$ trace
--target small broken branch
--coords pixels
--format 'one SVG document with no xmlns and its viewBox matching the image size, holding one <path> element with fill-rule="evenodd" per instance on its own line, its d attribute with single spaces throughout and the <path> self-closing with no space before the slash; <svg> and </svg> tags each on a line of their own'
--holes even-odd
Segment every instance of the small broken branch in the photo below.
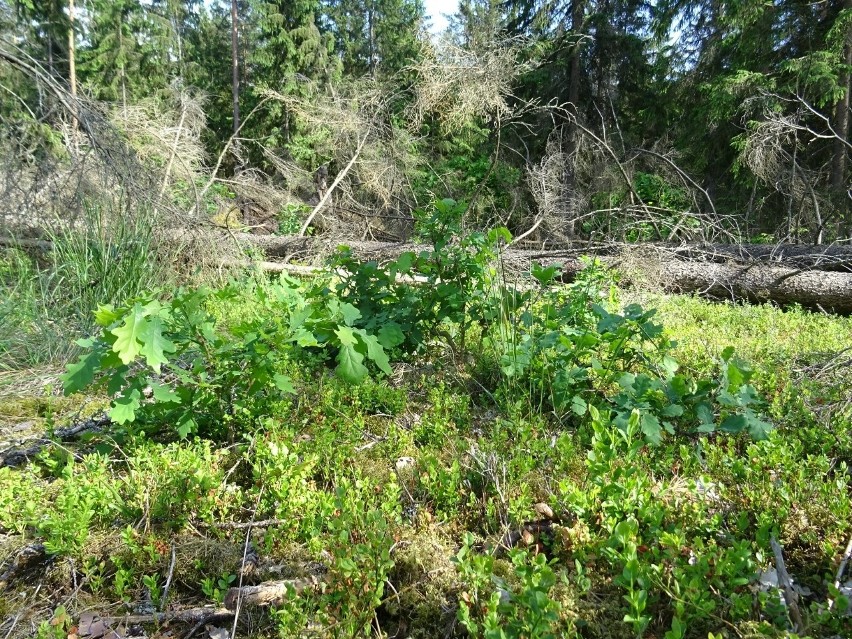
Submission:
<svg viewBox="0 0 852 639">
<path fill-rule="evenodd" d="M 304 236 L 307 229 L 317 214 L 324 206 L 335 189 L 340 183 L 352 167 L 356 161 L 367 140 L 368 135 L 365 135 L 360 141 L 353 156 L 347 165 L 338 175 L 332 184 L 325 193 L 322 198 L 304 222 L 299 232 L 298 236 Z"/>
<path fill-rule="evenodd" d="M 196 623 L 200 622 L 207 623 L 217 620 L 228 619 L 234 615 L 234 611 L 224 608 L 218 608 L 200 607 L 181 610 L 154 613 L 150 614 L 107 617 L 100 617 L 100 621 L 109 625 L 119 623 L 129 625 L 152 623 L 162 624 L 167 622 Z"/>
<path fill-rule="evenodd" d="M 18 238 L 8 237 L 0 237 L 0 246 L 20 248 L 33 248 L 45 251 L 51 251 L 53 248 L 53 243 L 47 240 Z"/>
<path fill-rule="evenodd" d="M 268 519 L 264 520 L 243 522 L 216 522 L 209 524 L 197 524 L 195 525 L 224 530 L 243 530 L 249 528 L 261 528 L 273 526 L 289 525 L 293 523 L 291 519 Z"/>
<path fill-rule="evenodd" d="M 160 601 L 160 611 L 164 609 L 167 602 L 176 562 L 176 550 L 174 542 L 171 543 L 171 559 L 167 577 Z"/>
<path fill-rule="evenodd" d="M 798 604 L 798 595 L 793 587 L 792 580 L 787 570 L 783 557 L 783 549 L 774 537 L 770 537 L 770 542 L 774 555 L 777 574 L 779 583 L 782 587 L 785 601 L 790 612 L 790 616 L 793 623 L 795 632 L 801 636 L 804 632 L 804 624 Z"/>
<path fill-rule="evenodd" d="M 325 583 L 324 577 L 312 575 L 304 578 L 266 582 L 255 586 L 245 586 L 238 588 L 230 588 L 225 596 L 224 605 L 229 610 L 235 610 L 238 600 L 243 605 L 264 606 L 279 603 L 287 598 L 289 591 L 299 592 L 309 588 L 316 588 Z"/>
<path fill-rule="evenodd" d="M 845 550 L 836 574 L 834 585 L 836 589 L 840 588 L 842 579 L 849 561 L 852 556 L 852 537 L 850 537 Z M 831 600 L 829 604 L 829 611 L 834 607 L 834 600 Z"/>
<path fill-rule="evenodd" d="M 18 466 L 38 454 L 52 440 L 48 438 L 37 438 L 31 446 L 22 449 L 18 446 L 13 446 L 0 454 L 0 468 Z M 55 430 L 54 439 L 68 440 L 83 432 L 99 430 L 112 422 L 107 415 L 101 415 L 77 423 L 67 428 Z"/>
</svg>

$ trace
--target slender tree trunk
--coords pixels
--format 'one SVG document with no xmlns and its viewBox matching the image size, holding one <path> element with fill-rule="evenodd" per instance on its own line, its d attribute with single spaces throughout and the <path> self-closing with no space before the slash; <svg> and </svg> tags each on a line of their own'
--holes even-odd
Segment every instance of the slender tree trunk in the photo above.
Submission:
<svg viewBox="0 0 852 639">
<path fill-rule="evenodd" d="M 170 20 L 175 36 L 178 50 L 177 55 L 178 76 L 182 81 L 184 78 L 183 47 L 182 38 L 179 21 L 176 10 L 170 18 Z"/>
<path fill-rule="evenodd" d="M 48 69 L 51 76 L 55 75 L 54 74 L 54 67 L 53 44 L 53 40 L 52 36 L 49 32 L 47 35 L 47 59 Z"/>
<path fill-rule="evenodd" d="M 68 32 L 69 58 L 69 80 L 72 97 L 76 98 L 77 91 L 76 80 L 75 51 L 75 37 L 74 32 L 75 10 L 74 0 L 68 0 L 69 27 Z"/>
<path fill-rule="evenodd" d="M 581 66 L 580 45 L 580 37 L 582 26 L 584 11 L 584 0 L 572 0 L 571 19 L 572 23 L 571 28 L 572 32 L 577 39 L 571 55 L 568 100 L 570 104 L 570 109 L 577 115 L 580 89 L 580 70 Z"/>
<path fill-rule="evenodd" d="M 575 222 L 577 216 L 576 205 L 576 176 L 574 162 L 577 148 L 577 128 L 572 121 L 568 127 L 568 133 L 565 148 L 567 157 L 563 175 L 563 192 L 561 197 L 566 216 L 566 232 L 569 237 L 573 237 L 576 231 Z M 568 98 L 570 114 L 573 118 L 579 117 L 580 79 L 581 66 L 580 45 L 580 37 L 584 13 L 584 0 L 573 0 L 571 10 L 571 30 L 576 39 L 571 56 L 569 71 L 570 75 L 569 80 Z"/>
<path fill-rule="evenodd" d="M 75 10 L 74 0 L 68 0 L 69 26 L 68 33 L 69 55 L 69 77 L 70 89 L 74 106 L 74 112 L 72 115 L 72 133 L 75 152 L 77 151 L 77 135 L 78 129 L 77 106 L 77 87 L 75 57 L 75 36 L 74 32 Z"/>
<path fill-rule="evenodd" d="M 375 75 L 376 61 L 376 54 L 375 56 L 376 48 L 375 39 L 374 16 L 374 7 L 371 2 L 369 8 L 367 9 L 369 50 L 368 54 L 369 56 L 369 71 L 371 75 Z"/>
<path fill-rule="evenodd" d="M 848 68 L 852 63 L 852 25 L 847 30 L 847 35 L 844 50 L 844 63 L 845 67 L 839 78 L 839 84 L 846 89 L 843 97 L 836 103 L 834 118 L 834 128 L 837 138 L 834 142 L 833 157 L 831 171 L 831 187 L 836 196 L 841 215 L 838 227 L 839 235 L 852 235 L 852 210 L 847 193 L 849 186 L 847 177 L 848 155 L 848 150 L 844 142 L 849 139 L 850 127 L 850 94 L 852 90 Z M 843 6 L 847 10 L 852 10 L 852 0 L 845 0 Z"/>
<path fill-rule="evenodd" d="M 231 29 L 232 61 L 232 90 L 233 112 L 233 132 L 236 137 L 240 127 L 239 98 L 239 61 L 238 38 L 238 25 L 237 0 L 231 0 L 231 18 L 232 22 Z"/>
<path fill-rule="evenodd" d="M 126 81 L 126 72 L 124 62 L 122 62 L 119 69 L 121 86 L 122 100 L 122 111 L 124 120 L 127 121 L 127 104 Z M 121 16 L 119 16 L 117 25 L 119 42 L 119 50 L 123 52 L 123 28 Z"/>
</svg>

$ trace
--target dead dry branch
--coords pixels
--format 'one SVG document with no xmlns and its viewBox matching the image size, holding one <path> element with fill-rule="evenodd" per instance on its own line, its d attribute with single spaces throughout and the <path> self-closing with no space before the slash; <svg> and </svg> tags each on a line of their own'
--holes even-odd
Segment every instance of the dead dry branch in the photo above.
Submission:
<svg viewBox="0 0 852 639">
<path fill-rule="evenodd" d="M 418 78 L 415 88 L 415 100 L 408 110 L 408 119 L 415 130 L 420 128 L 428 116 L 435 116 L 446 131 L 457 131 L 479 118 L 487 124 L 502 122 L 505 126 L 518 112 L 518 105 L 511 103 L 512 92 L 519 77 L 534 67 L 532 63 L 522 63 L 520 54 L 526 42 L 523 38 L 497 35 L 480 39 L 474 48 L 462 48 L 445 37 L 436 42 L 425 41 L 419 61 L 413 68 Z"/>
<path fill-rule="evenodd" d="M 372 78 L 346 83 L 332 91 L 309 85 L 298 95 L 267 91 L 267 97 L 283 104 L 287 112 L 303 129 L 312 131 L 312 171 L 305 168 L 304 163 L 266 149 L 263 154 L 283 179 L 292 199 L 310 200 L 314 193 L 313 169 L 322 165 L 328 165 L 337 179 L 333 193 L 316 194 L 315 204 L 329 195 L 323 216 L 318 214 L 313 225 L 321 231 L 332 228 L 339 237 L 364 237 L 377 233 L 383 236 L 404 238 L 411 224 L 410 212 L 416 205 L 408 178 L 420 162 L 414 150 L 414 139 L 409 132 L 393 123 L 391 109 L 395 96 Z"/>
<path fill-rule="evenodd" d="M 836 223 L 842 223 L 843 207 L 832 203 L 829 186 L 830 171 L 828 166 L 810 166 L 803 159 L 810 145 L 828 140 L 852 151 L 852 144 L 838 136 L 832 127 L 830 121 L 801 96 L 786 97 L 767 91 L 760 91 L 744 103 L 743 111 L 750 114 L 756 113 L 759 119 L 750 123 L 740 155 L 740 161 L 765 185 L 781 196 L 783 215 L 775 213 L 772 220 L 776 227 L 776 235 L 785 241 L 800 240 L 804 234 L 814 243 L 821 244 L 826 230 Z M 847 197 L 852 199 L 852 189 L 847 188 Z"/>
</svg>

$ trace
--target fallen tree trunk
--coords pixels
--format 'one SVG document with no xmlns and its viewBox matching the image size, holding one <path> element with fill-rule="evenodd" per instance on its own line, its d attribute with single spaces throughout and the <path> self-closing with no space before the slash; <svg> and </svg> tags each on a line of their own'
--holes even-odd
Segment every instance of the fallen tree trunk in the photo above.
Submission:
<svg viewBox="0 0 852 639">
<path fill-rule="evenodd" d="M 804 269 L 847 272 L 852 272 L 852 246 L 844 245 L 804 245 L 790 244 L 766 245 L 746 244 L 742 245 L 710 244 L 684 244 L 680 245 L 652 244 L 660 250 L 681 258 L 722 263 L 734 261 L 746 264 L 755 263 Z"/>
<path fill-rule="evenodd" d="M 852 272 L 817 270 L 832 260 L 833 268 L 839 269 L 852 258 L 852 246 L 807 247 L 792 245 L 777 247 L 757 245 L 730 246 L 718 245 L 668 245 L 662 244 L 608 245 L 578 245 L 556 250 L 538 250 L 509 248 L 502 253 L 504 270 L 519 277 L 528 273 L 533 262 L 559 265 L 568 280 L 585 267 L 579 256 L 595 255 L 603 265 L 623 269 L 632 281 L 645 280 L 668 292 L 694 292 L 716 298 L 759 302 L 770 301 L 783 305 L 796 304 L 843 314 L 852 313 Z M 222 234 L 222 241 L 237 241 L 261 250 L 268 256 L 317 264 L 342 241 L 321 238 L 240 234 Z M 407 250 L 416 253 L 431 250 L 427 245 L 353 241 L 345 243 L 358 259 L 382 261 L 394 259 Z M 261 262 L 261 268 L 293 272 L 301 270 L 299 265 L 279 266 L 280 262 Z M 780 258 L 795 260 L 807 266 L 795 267 L 777 264 Z"/>
<path fill-rule="evenodd" d="M 802 269 L 845 272 L 852 272 L 852 245 L 748 244 L 681 244 L 654 242 L 635 244 L 608 242 L 602 243 L 576 242 L 571 244 L 549 245 L 540 248 L 531 243 L 523 243 L 508 250 L 514 252 L 547 255 L 583 255 L 614 256 L 629 250 L 654 251 L 666 257 L 718 263 L 760 264 Z M 247 233 L 224 233 L 206 229 L 201 231 L 172 230 L 168 233 L 179 239 L 190 233 L 201 233 L 214 241 L 233 241 L 259 249 L 267 256 L 288 259 L 312 257 L 331 251 L 339 244 L 351 244 L 345 240 L 328 239 L 321 237 L 262 235 Z M 0 246 L 14 246 L 44 250 L 52 250 L 52 243 L 45 239 L 0 237 Z M 362 247 L 371 246 L 374 250 L 402 246 L 397 242 L 353 242 Z M 409 250 L 428 250 L 428 245 L 407 245 Z"/>
<path fill-rule="evenodd" d="M 659 262 L 659 274 L 664 290 L 675 292 L 694 292 L 717 298 L 734 300 L 741 299 L 757 302 L 774 302 L 782 305 L 797 304 L 807 307 L 845 314 L 852 313 L 852 273 L 809 271 L 778 267 L 729 265 L 671 260 Z"/>
<path fill-rule="evenodd" d="M 783 305 L 795 304 L 845 314 L 852 313 L 852 273 L 806 270 L 775 266 L 725 264 L 678 259 L 653 247 L 636 247 L 624 257 L 602 255 L 597 258 L 605 265 L 624 270 L 632 281 L 650 280 L 666 292 L 693 292 L 719 299 L 742 299 L 757 302 L 771 301 Z M 517 273 L 528 273 L 533 262 L 559 266 L 567 280 L 572 278 L 586 265 L 578 259 L 579 250 L 540 251 L 508 249 L 501 255 L 507 270 Z M 424 246 L 376 242 L 351 242 L 347 244 L 355 257 L 366 260 L 390 260 L 407 251 L 419 252 L 429 248 Z M 307 245 L 294 243 L 288 238 L 281 238 L 276 245 L 307 249 Z M 271 263 L 261 263 L 269 270 L 294 271 L 291 267 Z M 316 244 L 317 251 L 321 252 L 323 246 Z"/>
<path fill-rule="evenodd" d="M 738 262 L 746 265 L 757 263 L 766 265 L 805 269 L 852 272 L 852 246 L 834 245 L 799 245 L 791 244 L 769 245 L 745 244 L 741 245 L 650 243 L 635 244 L 619 243 L 577 243 L 539 248 L 528 245 L 523 248 L 511 248 L 506 252 L 533 255 L 571 255 L 576 256 L 592 254 L 602 256 L 614 256 L 630 250 L 652 251 L 667 257 L 718 263 Z M 339 244 L 355 245 L 361 251 L 382 253 L 387 250 L 392 251 L 402 244 L 387 242 L 351 242 L 309 237 L 257 235 L 245 233 L 235 233 L 234 238 L 261 250 L 269 257 L 291 258 L 295 256 L 313 256 L 331 250 Z M 406 245 L 406 250 L 429 250 L 428 245 Z"/>
</svg>

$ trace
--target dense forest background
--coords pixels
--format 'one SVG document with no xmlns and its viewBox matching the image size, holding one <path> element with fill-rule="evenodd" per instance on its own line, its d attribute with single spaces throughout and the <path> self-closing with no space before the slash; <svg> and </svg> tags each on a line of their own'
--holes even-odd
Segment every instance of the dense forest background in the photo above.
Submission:
<svg viewBox="0 0 852 639">
<path fill-rule="evenodd" d="M 538 639 L 775 639 L 852 637 L 852 215 L 850 115 L 852 0 L 461 0 L 444 33 L 435 34 L 421 0 L 0 0 L 0 639 L 76 639 L 272 637 Z"/>
<path fill-rule="evenodd" d="M 852 63 L 852 0 L 799 1 L 631 0 L 462 0 L 444 35 L 433 35 L 420 0 L 309 0 L 264 2 L 259 0 L 1 0 L 0 13 L 4 59 L 0 66 L 1 143 L 7 164 L 61 162 L 79 125 L 98 146 L 92 112 L 103 115 L 147 162 L 172 205 L 196 198 L 196 211 L 227 218 L 229 202 L 236 203 L 242 223 L 295 232 L 324 191 L 318 171 L 332 181 L 344 171 L 331 210 L 336 230 L 358 224 L 372 234 L 396 239 L 409 234 L 412 213 L 435 199 L 449 197 L 470 202 L 466 220 L 473 225 L 503 224 L 527 239 L 708 239 L 826 243 L 850 238 L 851 227 L 849 92 Z M 86 118 L 45 88 L 52 79 L 90 107 Z M 204 187 L 212 169 L 216 183 Z M 37 63 L 38 78 L 26 61 Z"/>
</svg>

